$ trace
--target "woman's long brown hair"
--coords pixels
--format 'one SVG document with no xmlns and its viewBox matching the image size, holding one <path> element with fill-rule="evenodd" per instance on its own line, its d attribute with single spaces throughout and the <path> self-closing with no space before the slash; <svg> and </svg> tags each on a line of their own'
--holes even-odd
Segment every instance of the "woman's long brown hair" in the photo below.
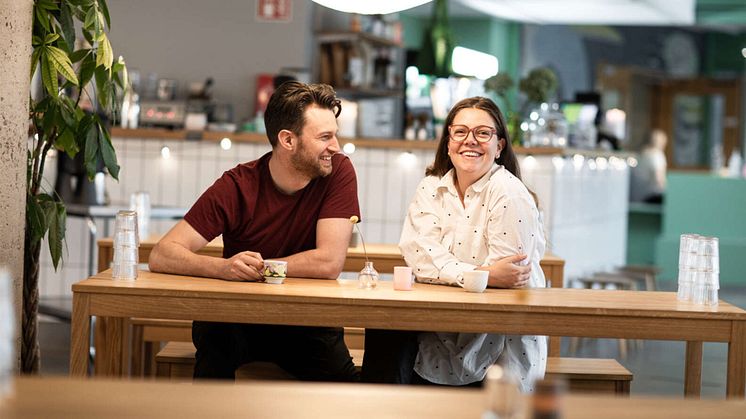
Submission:
<svg viewBox="0 0 746 419">
<path fill-rule="evenodd" d="M 519 179 L 521 179 L 520 170 L 517 159 L 511 145 L 511 142 L 507 130 L 507 126 L 503 115 L 498 107 L 491 99 L 483 97 L 472 97 L 460 101 L 451 109 L 446 118 L 443 131 L 440 138 L 434 162 L 426 169 L 426 176 L 432 175 L 440 177 L 444 176 L 453 166 L 448 154 L 449 128 L 458 112 L 464 109 L 472 108 L 482 110 L 488 113 L 495 122 L 496 127 L 496 137 L 505 141 L 504 146 L 499 156 L 495 161 L 504 167 Z"/>
</svg>

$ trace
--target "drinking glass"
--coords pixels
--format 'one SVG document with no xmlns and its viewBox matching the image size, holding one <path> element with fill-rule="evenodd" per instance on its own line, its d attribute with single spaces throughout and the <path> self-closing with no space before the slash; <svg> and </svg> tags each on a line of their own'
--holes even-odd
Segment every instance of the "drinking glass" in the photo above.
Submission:
<svg viewBox="0 0 746 419">
<path fill-rule="evenodd" d="M 115 227 L 113 248 L 114 252 L 112 267 L 112 278 L 118 280 L 133 280 L 137 278 L 138 251 L 139 241 L 137 217 L 137 212 L 130 210 L 123 210 L 118 212 L 115 221 Z"/>
<path fill-rule="evenodd" d="M 0 405 L 3 405 L 3 400 L 11 396 L 13 389 L 13 382 L 15 359 L 15 327 L 12 281 L 9 273 L 3 269 L 0 269 Z"/>
<path fill-rule="evenodd" d="M 677 299 L 681 301 L 690 301 L 692 297 L 698 262 L 697 258 L 699 247 L 699 235 L 695 234 L 684 234 L 680 235 L 679 265 L 678 284 Z"/>
<path fill-rule="evenodd" d="M 149 236 L 149 225 L 151 209 L 150 197 L 148 191 L 138 191 L 130 195 L 130 210 L 137 212 L 138 224 L 138 228 L 140 236 L 146 238 Z"/>
</svg>

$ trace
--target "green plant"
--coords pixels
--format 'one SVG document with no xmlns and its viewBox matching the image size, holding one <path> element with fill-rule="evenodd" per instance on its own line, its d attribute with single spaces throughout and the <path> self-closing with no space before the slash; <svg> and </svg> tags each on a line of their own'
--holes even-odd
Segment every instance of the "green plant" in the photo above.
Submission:
<svg viewBox="0 0 746 419">
<path fill-rule="evenodd" d="M 491 91 L 501 98 L 504 104 L 509 134 L 514 145 L 521 145 L 522 133 L 520 126 L 521 122 L 525 117 L 530 107 L 547 101 L 556 91 L 558 84 L 557 77 L 553 70 L 543 67 L 531 70 L 519 83 L 519 90 L 525 98 L 517 112 L 513 109 L 512 102 L 508 96 L 515 84 L 511 76 L 505 73 L 500 73 L 487 79 L 484 86 L 486 91 Z"/>
<path fill-rule="evenodd" d="M 42 182 L 46 157 L 52 149 L 72 157 L 82 151 L 88 177 L 92 179 L 99 162 L 103 162 L 110 175 L 117 180 L 119 168 L 106 124 L 100 115 L 116 112 L 127 83 L 126 67 L 122 59 L 114 61 L 112 48 L 105 30 L 110 27 L 110 17 L 105 0 L 35 0 L 33 11 L 31 77 L 39 70 L 43 88 L 38 98 L 31 97 L 29 113 L 31 138 L 29 145 L 27 164 L 26 230 L 25 239 L 22 328 L 21 371 L 27 373 L 36 373 L 39 367 L 39 354 L 37 332 L 39 258 L 42 240 L 46 236 L 55 270 L 59 265 L 62 257 L 65 234 L 66 212 L 64 203 L 48 192 Z M 92 99 L 88 86 L 95 83 L 95 103 Z M 79 33 L 85 41 L 85 46 L 76 47 Z M 95 109 L 84 110 L 82 103 L 91 102 Z"/>
</svg>

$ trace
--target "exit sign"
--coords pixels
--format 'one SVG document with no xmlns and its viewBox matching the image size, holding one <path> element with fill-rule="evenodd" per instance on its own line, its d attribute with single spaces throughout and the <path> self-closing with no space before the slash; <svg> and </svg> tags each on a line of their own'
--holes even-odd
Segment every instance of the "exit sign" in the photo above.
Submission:
<svg viewBox="0 0 746 419">
<path fill-rule="evenodd" d="M 262 21 L 267 21 L 290 22 L 292 15 L 292 0 L 257 0 L 256 19 Z"/>
</svg>

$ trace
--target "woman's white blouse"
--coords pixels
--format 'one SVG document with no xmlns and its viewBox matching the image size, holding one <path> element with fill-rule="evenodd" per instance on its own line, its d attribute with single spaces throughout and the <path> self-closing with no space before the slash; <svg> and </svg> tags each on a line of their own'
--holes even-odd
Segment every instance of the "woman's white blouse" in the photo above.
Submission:
<svg viewBox="0 0 746 419">
<path fill-rule="evenodd" d="M 457 285 L 463 272 L 491 264 L 504 257 L 519 254 L 529 255 L 522 263 L 531 265 L 529 287 L 545 287 L 545 279 L 540 264 L 546 244 L 539 213 L 534 200 L 523 183 L 502 166 L 494 164 L 491 170 L 466 190 L 462 206 L 453 178 L 453 169 L 441 178 L 430 175 L 420 182 L 404 223 L 399 246 L 408 265 L 412 267 L 418 282 Z M 547 353 L 546 336 L 534 336 L 459 333 L 427 333 L 420 334 L 419 351 L 414 370 L 424 378 L 435 383 L 451 385 L 463 385 L 482 380 L 488 367 L 497 362 L 509 369 L 519 378 L 524 392 L 532 392 L 534 380 L 544 377 Z"/>
</svg>

